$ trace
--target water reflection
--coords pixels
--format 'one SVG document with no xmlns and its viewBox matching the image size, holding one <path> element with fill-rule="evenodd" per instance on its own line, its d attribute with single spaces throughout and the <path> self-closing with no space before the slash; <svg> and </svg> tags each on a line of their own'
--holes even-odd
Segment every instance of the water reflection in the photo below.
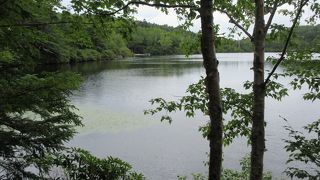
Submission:
<svg viewBox="0 0 320 180">
<path fill-rule="evenodd" d="M 84 117 L 83 121 L 86 126 L 79 129 L 79 133 L 69 146 L 79 146 L 85 148 L 102 157 L 109 155 L 120 157 L 132 164 L 136 169 L 141 171 L 150 179 L 176 179 L 176 175 L 185 175 L 196 172 L 207 173 L 207 168 L 202 163 L 207 160 L 208 142 L 198 133 L 198 127 L 206 122 L 207 118 L 199 114 L 194 120 L 186 119 L 183 113 L 177 113 L 173 114 L 174 121 L 172 125 L 159 122 L 159 116 L 152 117 L 143 115 L 143 110 L 151 107 L 147 101 L 158 96 L 168 99 L 176 99 L 184 94 L 188 85 L 196 82 L 205 74 L 202 64 L 201 55 L 188 57 L 180 56 L 154 57 L 130 59 L 116 61 L 85 63 L 59 67 L 62 71 L 69 70 L 84 74 L 85 80 L 81 87 L 72 98 L 72 102 L 79 108 L 80 114 Z M 319 116 L 316 112 L 319 104 L 304 102 L 301 98 L 301 92 L 291 92 L 291 96 L 280 103 L 267 98 L 266 119 L 268 123 L 266 134 L 267 138 L 267 151 L 265 161 L 266 170 L 270 170 L 279 178 L 285 167 L 286 155 L 283 149 L 283 143 L 282 139 L 287 135 L 282 126 L 286 124 L 279 118 L 279 114 L 292 120 L 291 124 L 295 127 L 299 127 L 307 121 Z M 241 54 L 237 53 L 218 54 L 221 86 L 241 89 L 243 81 L 252 79 L 252 53 Z M 249 150 L 244 139 L 239 138 L 235 143 L 225 149 L 224 160 L 224 166 L 228 168 L 239 168 L 238 160 L 242 158 Z M 272 68 L 267 63 L 266 68 Z"/>
</svg>

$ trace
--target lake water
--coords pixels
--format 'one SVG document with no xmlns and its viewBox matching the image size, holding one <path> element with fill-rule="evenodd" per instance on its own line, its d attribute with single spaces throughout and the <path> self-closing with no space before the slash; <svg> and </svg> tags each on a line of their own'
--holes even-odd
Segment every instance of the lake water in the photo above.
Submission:
<svg viewBox="0 0 320 180">
<path fill-rule="evenodd" d="M 173 124 L 160 123 L 159 116 L 143 116 L 143 110 L 151 107 L 148 101 L 153 98 L 160 97 L 170 100 L 174 100 L 185 94 L 185 91 L 189 84 L 197 82 L 201 76 L 205 75 L 200 54 L 187 58 L 180 56 L 170 56 L 139 58 L 102 62 L 85 63 L 63 68 L 84 74 L 84 81 L 79 91 L 76 91 L 71 101 L 79 110 L 79 114 L 83 116 L 84 127 L 78 129 L 79 133 L 69 144 L 69 146 L 80 147 L 88 150 L 99 157 L 113 156 L 118 157 L 130 163 L 137 171 L 142 173 L 149 179 L 155 180 L 170 179 L 177 179 L 177 175 L 189 175 L 193 173 L 207 173 L 207 167 L 203 163 L 208 159 L 206 154 L 209 150 L 208 141 L 202 137 L 198 130 L 199 126 L 204 124 L 209 118 L 200 114 L 191 119 L 185 117 L 183 113 L 179 112 L 172 114 Z M 284 145 L 283 139 L 289 137 L 283 127 L 286 123 L 278 116 L 286 117 L 292 126 L 298 129 L 307 122 L 312 121 L 319 117 L 319 103 L 309 103 L 302 100 L 301 91 L 296 92 L 290 91 L 290 96 L 279 102 L 270 99 L 266 100 L 266 119 L 267 123 L 266 138 L 265 170 L 272 172 L 274 176 L 281 177 L 287 159 L 287 154 L 283 149 Z M 253 53 L 225 53 L 218 55 L 221 80 L 221 86 L 241 89 L 243 81 L 253 79 L 252 65 Z M 251 151 L 244 138 L 238 138 L 234 143 L 224 149 L 224 168 L 239 169 L 239 160 Z M 266 55 L 276 55 L 274 52 Z M 267 69 L 272 66 L 267 64 Z"/>
</svg>

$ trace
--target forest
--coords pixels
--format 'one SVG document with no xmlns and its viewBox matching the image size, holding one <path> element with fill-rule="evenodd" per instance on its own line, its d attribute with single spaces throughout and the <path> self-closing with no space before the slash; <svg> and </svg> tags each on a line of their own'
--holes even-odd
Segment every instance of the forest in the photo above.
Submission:
<svg viewBox="0 0 320 180">
<path fill-rule="evenodd" d="M 159 25 L 141 21 L 134 21 L 127 25 L 123 26 L 128 21 L 123 19 L 116 19 L 110 20 L 104 29 L 100 29 L 92 25 L 89 18 L 83 16 L 77 17 L 72 17 L 73 15 L 67 12 L 61 13 L 53 11 L 49 12 L 52 14 L 49 21 L 59 21 L 58 24 L 29 24 L 38 30 L 39 35 L 35 36 L 37 47 L 39 63 L 47 64 L 66 63 L 71 63 L 87 61 L 92 61 L 107 60 L 132 56 L 135 54 L 168 55 L 179 54 L 200 54 L 201 52 L 198 33 L 185 30 L 183 27 L 172 27 L 164 25 Z M 319 52 L 319 37 L 320 25 L 314 26 L 301 26 L 296 28 L 293 39 L 290 41 L 298 49 L 304 48 L 315 52 Z M 217 38 L 217 52 L 225 53 L 230 52 L 251 52 L 252 50 L 250 39 L 246 38 L 238 40 L 222 36 Z M 266 52 L 280 52 L 282 47 L 283 39 L 281 37 L 271 38 L 271 36 L 276 36 L 276 33 L 271 33 L 269 39 L 272 39 L 266 43 Z M 9 19 L 3 19 L 3 23 L 2 30 L 9 27 Z M 68 23 L 63 22 L 80 20 L 82 24 Z M 19 38 L 16 34 L 13 38 Z M 6 50 L 1 53 L 9 53 Z"/>
<path fill-rule="evenodd" d="M 77 135 L 77 127 L 84 126 L 83 119 L 78 112 L 78 107 L 72 103 L 72 95 L 83 86 L 82 82 L 87 79 L 78 72 L 37 70 L 40 64 L 75 64 L 88 61 L 117 60 L 138 54 L 165 55 L 184 55 L 201 54 L 202 69 L 205 74 L 199 81 L 188 86 L 185 94 L 181 94 L 174 101 L 159 97 L 149 100 L 153 107 L 144 111 L 144 115 L 160 115 L 160 120 L 172 123 L 171 113 L 181 111 L 189 118 L 201 113 L 208 121 L 198 129 L 208 144 L 208 155 L 205 161 L 207 174 L 200 174 L 192 172 L 176 178 L 181 180 L 190 177 L 196 180 L 245 179 L 258 180 L 275 178 L 264 170 L 264 155 L 268 148 L 265 142 L 269 140 L 264 130 L 268 124 L 265 115 L 269 98 L 279 102 L 292 91 L 306 90 L 300 97 L 306 102 L 317 103 L 320 98 L 320 64 L 315 55 L 320 51 L 320 25 L 316 25 L 320 18 L 320 4 L 315 0 L 273 0 L 235 1 L 189 0 L 180 1 L 168 0 L 115 1 L 111 0 L 92 1 L 88 0 L 71 0 L 69 7 L 59 0 L 0 0 L 0 179 L 105 179 L 109 180 L 124 179 L 146 179 L 143 173 L 122 159 L 110 156 L 104 157 L 97 157 L 88 150 L 65 145 Z M 320 121 L 318 112 L 312 112 L 317 119 L 308 119 L 299 130 L 289 125 L 284 127 L 289 138 L 283 140 L 286 145 L 282 148 L 288 153 L 287 167 L 284 171 L 286 177 L 317 180 L 320 176 Z M 219 52 L 223 53 L 240 52 L 254 52 L 251 71 L 252 79 L 243 82 L 243 91 L 221 86 L 218 56 Z M 134 15 L 142 5 L 156 8 L 166 14 L 172 8 L 183 22 L 183 26 L 173 27 L 134 20 Z M 246 139 L 251 153 L 241 161 L 241 170 L 222 168 L 223 156 L 223 147 L 228 146 L 238 137 Z M 234 26 L 229 35 L 220 35 L 218 26 L 214 24 L 213 12 L 219 12 L 226 15 Z M 274 16 L 287 16 L 290 20 L 290 27 L 273 23 Z M 192 32 L 187 30 L 197 18 L 201 21 L 201 32 Z M 265 52 L 279 52 L 279 57 L 267 58 Z M 301 18 L 305 11 L 310 12 L 307 21 Z M 231 38 L 240 33 L 243 39 L 237 40 Z M 282 84 L 283 77 L 289 79 L 286 85 Z M 265 62 L 272 67 L 266 70 Z M 298 25 L 303 21 L 308 25 Z M 276 71 L 280 67 L 284 72 Z M 150 78 L 155 74 L 149 72 Z M 294 166 L 298 162 L 302 166 Z M 289 9 L 282 8 L 290 5 Z M 147 70 L 154 70 L 154 66 Z M 92 87 L 99 83 L 94 82 Z"/>
<path fill-rule="evenodd" d="M 187 54 L 185 53 L 194 54 L 200 54 L 201 52 L 199 43 L 197 33 L 187 31 L 182 28 L 176 28 L 147 23 L 148 22 L 138 22 L 137 27 L 133 30 L 132 37 L 128 41 L 128 48 L 134 53 L 140 54 L 147 53 L 154 55 Z M 320 25 L 313 26 L 302 26 L 296 27 L 295 33 L 291 41 L 293 47 L 300 49 L 304 48 L 315 52 L 319 52 L 319 37 Z M 246 38 L 239 40 L 234 40 L 233 38 L 223 37 L 217 37 L 218 44 L 216 47 L 218 52 L 222 53 L 235 52 L 251 52 L 252 50 L 250 39 Z M 281 52 L 284 39 L 277 37 L 277 39 L 272 38 L 271 36 L 276 36 L 275 33 L 271 33 L 269 39 L 266 44 L 266 52 Z"/>
</svg>

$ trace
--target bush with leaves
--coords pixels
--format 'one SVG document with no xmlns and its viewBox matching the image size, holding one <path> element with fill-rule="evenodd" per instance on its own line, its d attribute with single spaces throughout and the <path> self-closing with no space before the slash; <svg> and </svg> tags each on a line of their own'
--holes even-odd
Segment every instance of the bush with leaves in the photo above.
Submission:
<svg viewBox="0 0 320 180">
<path fill-rule="evenodd" d="M 68 179 L 99 179 L 118 180 L 122 179 L 123 180 L 141 180 L 145 179 L 143 175 L 139 173 L 132 171 L 132 166 L 118 158 L 115 158 L 110 156 L 106 158 L 101 159 L 94 156 L 89 152 L 82 149 L 74 148 L 68 150 L 64 153 L 54 156 L 50 156 L 47 158 L 51 158 L 57 167 L 63 170 L 64 176 Z"/>
<path fill-rule="evenodd" d="M 240 162 L 241 170 L 223 169 L 221 179 L 224 180 L 249 180 L 250 178 L 250 170 L 251 162 L 250 157 L 251 156 L 247 155 L 241 159 Z M 197 173 L 193 173 L 191 179 L 194 180 L 204 180 L 208 179 L 207 177 L 201 174 Z M 272 176 L 271 172 L 268 172 L 263 174 L 263 180 L 272 180 Z M 189 179 L 185 176 L 178 176 L 178 179 L 181 180 L 186 180 Z"/>
<path fill-rule="evenodd" d="M 247 155 L 241 159 L 240 162 L 241 170 L 238 170 L 224 169 L 222 173 L 222 180 L 249 180 L 250 178 L 250 172 L 251 162 L 250 157 L 251 156 Z M 263 174 L 263 180 L 272 180 L 272 176 L 271 172 L 268 172 Z"/>
<path fill-rule="evenodd" d="M 19 0 L 11 1 L 5 0 L 0 2 L 0 179 L 44 179 L 54 162 L 46 158 L 47 154 L 54 154 L 65 150 L 65 143 L 71 139 L 76 132 L 74 127 L 81 125 L 81 119 L 76 113 L 76 108 L 70 104 L 70 96 L 74 90 L 78 88 L 81 82 L 81 77 L 77 74 L 69 72 L 61 73 L 36 72 L 35 68 L 37 64 L 48 62 L 68 62 L 78 50 L 91 49 L 97 49 L 99 42 L 94 41 L 93 37 L 101 37 L 89 24 L 93 25 L 92 21 L 88 22 L 90 18 L 70 15 L 59 1 L 43 0 Z M 100 57 L 96 50 L 85 51 L 84 57 L 92 56 Z M 117 50 L 117 54 L 125 51 L 127 49 L 109 48 L 102 46 L 106 49 Z M 124 45 L 118 36 L 115 40 L 119 46 Z M 116 23 L 112 23 L 113 26 L 119 23 L 118 18 Z M 78 25 L 78 29 L 74 26 Z"/>
</svg>

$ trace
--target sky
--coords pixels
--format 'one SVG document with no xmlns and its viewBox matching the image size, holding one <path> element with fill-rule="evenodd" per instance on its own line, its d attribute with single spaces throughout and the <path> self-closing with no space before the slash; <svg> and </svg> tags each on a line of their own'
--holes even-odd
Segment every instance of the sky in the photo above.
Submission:
<svg viewBox="0 0 320 180">
<path fill-rule="evenodd" d="M 167 15 L 159 10 L 158 10 L 153 7 L 143 6 L 139 6 L 137 9 L 137 14 L 133 15 L 136 19 L 141 21 L 146 20 L 147 22 L 154 23 L 162 25 L 167 25 L 175 27 L 180 25 L 183 23 L 178 20 L 177 16 L 174 11 L 175 10 L 169 9 L 168 15 Z M 214 12 L 214 23 L 220 25 L 220 34 L 226 33 L 226 35 L 229 31 L 228 28 L 233 27 L 233 24 L 230 24 L 229 21 L 228 17 L 218 12 Z M 274 18 L 274 22 L 279 24 L 283 24 L 286 26 L 291 26 L 291 23 L 289 18 L 279 14 L 276 14 Z M 198 32 L 201 28 L 200 20 L 198 19 L 193 22 L 193 26 L 189 28 L 191 29 L 190 30 L 194 32 Z M 309 15 L 311 14 L 311 10 L 307 8 L 304 14 L 303 19 Z M 70 4 L 70 0 L 62 0 L 63 4 L 67 5 Z M 283 9 L 292 9 L 292 7 L 288 6 L 284 6 Z M 254 30 L 252 26 L 249 30 L 250 34 Z M 241 37 L 235 37 L 237 38 L 241 38 L 245 36 L 239 36 Z M 304 24 L 306 23 L 302 23 L 300 24 Z M 267 21 L 267 16 L 266 19 Z"/>
<path fill-rule="evenodd" d="M 165 24 L 171 26 L 177 26 L 183 23 L 178 21 L 178 19 L 176 14 L 175 14 L 173 10 L 169 10 L 169 14 L 167 15 L 159 10 L 156 9 L 152 7 L 143 6 L 139 6 L 138 11 L 138 13 L 134 16 L 139 20 L 145 20 L 148 22 L 164 25 Z M 213 13 L 214 19 L 214 23 L 220 25 L 220 33 L 227 33 L 229 32 L 228 28 L 233 27 L 233 24 L 229 23 L 229 20 L 227 16 L 218 12 Z M 291 23 L 289 18 L 279 14 L 276 14 L 274 18 L 274 23 L 283 24 L 286 26 L 291 26 Z M 194 25 L 189 29 L 194 32 L 198 32 L 201 28 L 200 20 L 199 19 L 195 21 L 194 20 Z M 310 9 L 306 8 L 305 14 L 302 19 L 305 19 L 306 17 L 311 15 Z M 284 9 L 291 9 L 293 8 L 289 6 L 285 6 L 281 8 Z M 253 28 L 251 27 L 249 30 L 250 33 L 252 33 Z M 266 22 L 268 17 L 269 16 L 266 16 Z M 300 24 L 304 24 L 306 23 L 302 23 Z"/>
</svg>

